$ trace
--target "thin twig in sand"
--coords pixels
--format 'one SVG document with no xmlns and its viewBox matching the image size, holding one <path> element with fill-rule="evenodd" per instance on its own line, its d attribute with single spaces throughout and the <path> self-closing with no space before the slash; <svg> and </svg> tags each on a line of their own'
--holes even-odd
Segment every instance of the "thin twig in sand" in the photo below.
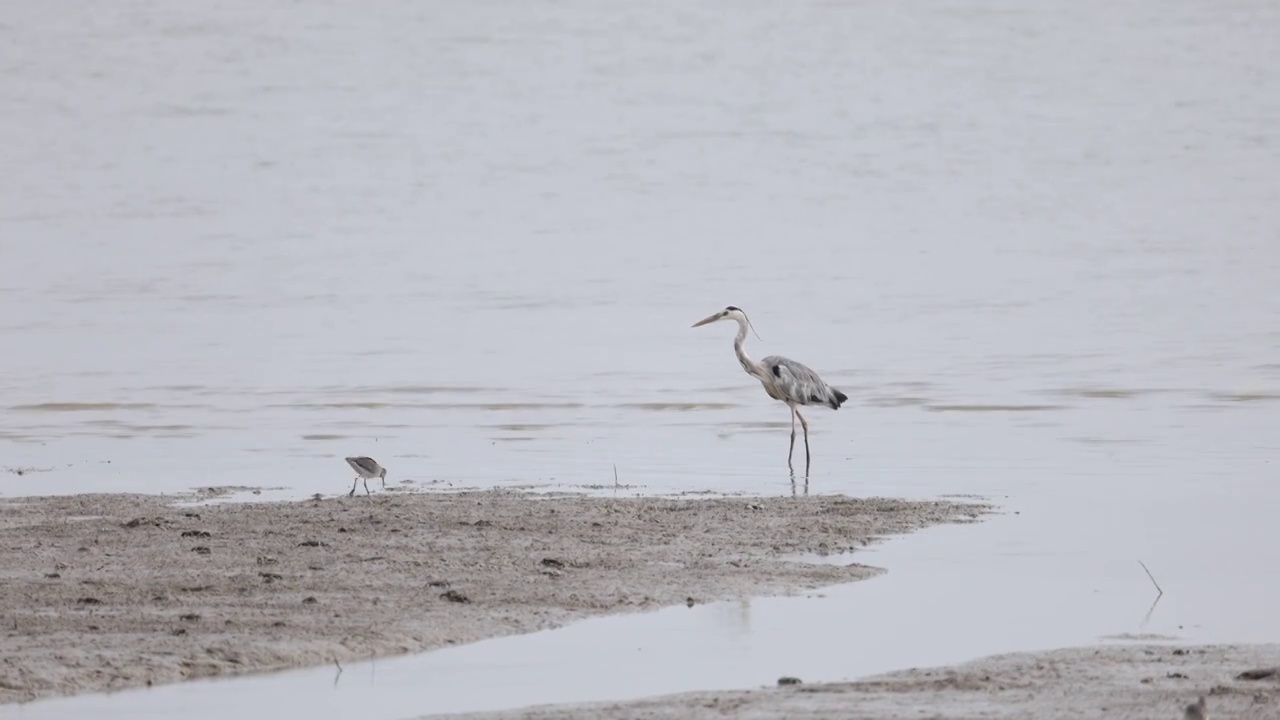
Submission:
<svg viewBox="0 0 1280 720">
<path fill-rule="evenodd" d="M 1158 592 L 1158 597 L 1163 595 L 1163 591 L 1143 561 L 1139 559 L 1138 561 L 1154 585 Z"/>
<path fill-rule="evenodd" d="M 615 489 L 619 488 L 619 482 L 617 468 L 615 462 L 613 465 L 613 470 L 615 478 Z"/>
<path fill-rule="evenodd" d="M 1140 626 L 1140 629 L 1145 629 L 1159 601 L 1162 597 L 1162 595 L 1157 595 L 1153 601 L 1146 614 L 1143 621 Z"/>
</svg>

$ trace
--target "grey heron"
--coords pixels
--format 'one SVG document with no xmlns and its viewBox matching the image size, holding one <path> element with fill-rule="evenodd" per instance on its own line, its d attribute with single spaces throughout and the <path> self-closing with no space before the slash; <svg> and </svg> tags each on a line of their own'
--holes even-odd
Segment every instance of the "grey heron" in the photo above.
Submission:
<svg viewBox="0 0 1280 720">
<path fill-rule="evenodd" d="M 358 473 L 348 497 L 353 496 L 358 482 L 363 478 L 367 496 L 370 494 L 367 484 L 367 480 L 376 477 L 381 478 L 383 490 L 385 487 L 385 479 L 387 471 L 376 461 L 368 457 L 362 456 L 358 457 L 345 457 L 346 462 Z"/>
<path fill-rule="evenodd" d="M 738 325 L 738 330 L 734 343 L 734 351 L 741 366 L 748 374 L 760 381 L 769 396 L 787 404 L 791 411 L 791 439 L 787 462 L 790 467 L 795 442 L 795 420 L 799 418 L 804 434 L 807 470 L 810 460 L 807 422 L 797 409 L 801 406 L 824 405 L 836 411 L 848 398 L 844 393 L 826 383 L 815 371 L 796 361 L 780 356 L 767 356 L 756 362 L 745 353 L 744 344 L 749 327 L 754 331 L 746 314 L 737 306 L 728 307 L 694 324 L 694 328 L 723 320 L 734 320 Z"/>
</svg>

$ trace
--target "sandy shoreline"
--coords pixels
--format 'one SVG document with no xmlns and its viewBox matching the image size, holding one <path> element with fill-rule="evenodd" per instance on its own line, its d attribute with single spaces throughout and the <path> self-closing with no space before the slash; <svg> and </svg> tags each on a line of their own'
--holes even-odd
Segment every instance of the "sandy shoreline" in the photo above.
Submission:
<svg viewBox="0 0 1280 720">
<path fill-rule="evenodd" d="M 473 720 L 701 720 L 732 718 L 743 720 L 795 720 L 855 717 L 867 720 L 904 720 L 920 718 L 1034 718 L 1041 720 L 1092 718 L 1182 720 L 1184 707 L 1205 695 L 1209 717 L 1241 720 L 1274 720 L 1280 716 L 1280 644 L 1231 646 L 1111 645 L 995 656 L 952 667 L 905 670 L 855 682 L 789 686 L 746 691 L 698 692 L 624 703 L 596 703 L 521 709 L 517 711 L 427 717 Z"/>
<path fill-rule="evenodd" d="M 684 603 L 788 593 L 870 577 L 876 568 L 795 563 L 782 559 L 791 553 L 851 551 L 879 538 L 941 523 L 969 521 L 989 509 L 976 504 L 831 497 L 698 499 L 604 498 L 488 492 L 394 494 L 278 503 L 235 503 L 177 507 L 173 496 L 93 495 L 15 499 L 0 502 L 0 646 L 0 704 L 47 697 L 391 655 L 557 626 L 579 618 Z"/>
</svg>

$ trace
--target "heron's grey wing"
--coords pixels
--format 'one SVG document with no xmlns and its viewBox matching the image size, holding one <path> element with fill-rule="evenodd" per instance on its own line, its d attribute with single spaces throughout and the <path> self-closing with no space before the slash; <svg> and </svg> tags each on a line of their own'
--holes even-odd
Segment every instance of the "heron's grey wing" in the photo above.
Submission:
<svg viewBox="0 0 1280 720">
<path fill-rule="evenodd" d="M 802 405 L 815 404 L 831 404 L 833 396 L 833 390 L 815 371 L 801 363 L 781 356 L 767 356 L 761 361 L 773 377 L 773 382 L 786 400 Z"/>
</svg>

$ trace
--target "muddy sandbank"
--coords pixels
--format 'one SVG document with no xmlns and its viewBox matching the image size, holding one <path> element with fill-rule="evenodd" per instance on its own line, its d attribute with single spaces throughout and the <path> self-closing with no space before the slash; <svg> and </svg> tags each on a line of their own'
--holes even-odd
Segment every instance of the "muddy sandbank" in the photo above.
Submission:
<svg viewBox="0 0 1280 720">
<path fill-rule="evenodd" d="M 1084 718 L 1113 718 L 1117 720 L 1182 720 L 1185 707 L 1204 695 L 1209 717 L 1257 720 L 1280 718 L 1280 644 L 1223 646 L 1109 645 L 995 656 L 951 667 L 912 669 L 847 683 L 799 684 L 748 691 L 697 692 L 624 703 L 598 703 L 530 708 L 517 711 L 441 716 L 454 720 L 723 720 L 799 720 L 855 717 L 866 720 L 914 720 L 919 718 L 1077 720 Z"/>
<path fill-rule="evenodd" d="M 289 502 L 175 505 L 195 498 L 136 495 L 90 495 L 12 499 L 0 503 L 0 659 L 0 702 L 11 703 L 46 697 L 387 656 L 551 627 L 589 616 L 758 595 L 786 594 L 875 575 L 875 567 L 794 563 L 783 558 L 792 553 L 855 551 L 877 538 L 940 523 L 970 521 L 989 509 L 977 504 L 830 497 L 657 499 L 535 495 L 510 490 L 449 493 L 395 493 Z"/>
</svg>

